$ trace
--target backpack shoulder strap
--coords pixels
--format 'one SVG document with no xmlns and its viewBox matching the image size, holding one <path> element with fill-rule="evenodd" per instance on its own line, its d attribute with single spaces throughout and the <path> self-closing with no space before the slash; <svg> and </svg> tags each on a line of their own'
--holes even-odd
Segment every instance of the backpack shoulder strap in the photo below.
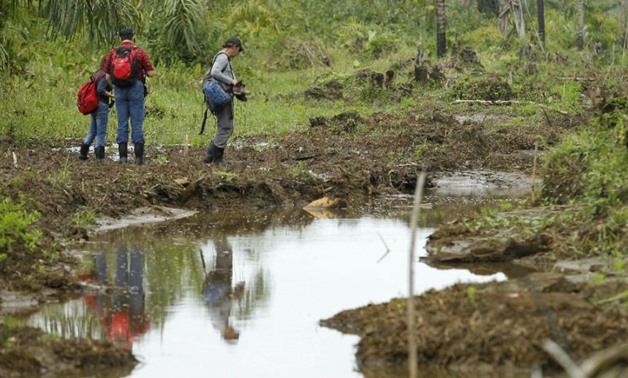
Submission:
<svg viewBox="0 0 628 378">
<path fill-rule="evenodd" d="M 97 83 L 100 78 L 104 75 L 105 75 L 105 72 L 103 70 L 99 69 L 96 73 L 90 76 L 90 80 L 95 83 Z"/>
<path fill-rule="evenodd" d="M 223 54 L 227 56 L 228 60 L 228 64 L 230 65 L 230 61 L 228 56 L 225 52 L 221 51 L 214 56 L 210 69 L 210 73 L 214 65 L 217 58 L 220 54 Z M 220 72 L 224 72 L 225 71 L 227 67 L 226 67 Z"/>
</svg>

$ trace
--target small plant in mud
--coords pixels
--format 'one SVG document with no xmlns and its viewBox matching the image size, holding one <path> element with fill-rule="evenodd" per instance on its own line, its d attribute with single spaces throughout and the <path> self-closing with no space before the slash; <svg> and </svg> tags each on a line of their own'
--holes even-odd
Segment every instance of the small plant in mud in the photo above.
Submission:
<svg viewBox="0 0 628 378">
<path fill-rule="evenodd" d="M 599 286 L 603 285 L 606 279 L 607 278 L 605 274 L 603 274 L 599 273 L 594 276 L 592 281 L 594 285 Z"/>
<path fill-rule="evenodd" d="M 402 313 L 406 311 L 406 307 L 405 303 L 399 302 L 395 305 L 396 310 L 400 313 Z"/>
<path fill-rule="evenodd" d="M 16 338 L 14 337 L 8 337 L 3 341 L 2 346 L 3 348 L 8 350 L 9 349 L 13 348 L 16 344 Z"/>
<path fill-rule="evenodd" d="M 164 165 L 168 163 L 168 158 L 166 154 L 160 154 L 156 156 L 155 161 L 156 163 L 160 165 Z"/>
<path fill-rule="evenodd" d="M 582 107 L 580 103 L 582 88 L 578 82 L 570 81 L 559 85 L 555 86 L 550 89 L 550 94 L 549 101 L 558 104 L 559 110 L 566 111 L 572 113 L 579 111 Z"/>
<path fill-rule="evenodd" d="M 477 301 L 477 288 L 474 286 L 469 286 L 467 289 L 467 299 L 469 303 L 473 306 L 475 306 Z"/>
<path fill-rule="evenodd" d="M 212 174 L 212 176 L 214 176 L 222 180 L 229 181 L 235 179 L 237 176 L 237 174 L 235 173 L 223 171 L 213 171 Z"/>
<path fill-rule="evenodd" d="M 429 152 L 430 146 L 428 142 L 424 140 L 424 142 L 417 146 L 415 148 L 413 155 L 414 158 L 418 160 L 422 159 L 424 155 L 428 152 Z"/>
<path fill-rule="evenodd" d="M 91 224 L 94 224 L 96 216 L 94 209 L 86 209 L 88 210 L 79 211 L 75 213 L 72 217 L 72 224 L 78 227 L 85 227 Z"/>
<path fill-rule="evenodd" d="M 70 176 L 70 172 L 68 166 L 69 162 L 67 159 L 62 169 L 58 173 L 48 176 L 46 180 L 53 188 L 57 189 L 61 189 L 67 186 L 69 182 Z"/>
<path fill-rule="evenodd" d="M 30 252 L 34 251 L 38 244 L 42 235 L 41 231 L 33 228 L 33 224 L 38 220 L 39 216 L 38 212 L 28 212 L 23 203 L 16 203 L 10 198 L 5 198 L 0 204 L 0 263 L 7 259 L 12 252 L 20 247 Z"/>
<path fill-rule="evenodd" d="M 299 163 L 293 165 L 289 167 L 286 173 L 290 178 L 295 179 L 302 178 L 306 178 L 310 177 L 310 175 L 307 169 L 305 162 L 301 161 L 297 162 Z"/>
</svg>

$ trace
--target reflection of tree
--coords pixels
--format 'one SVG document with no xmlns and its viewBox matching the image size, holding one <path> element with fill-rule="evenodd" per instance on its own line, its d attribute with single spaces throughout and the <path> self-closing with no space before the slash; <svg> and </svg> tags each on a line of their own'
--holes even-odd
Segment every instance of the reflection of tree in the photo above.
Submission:
<svg viewBox="0 0 628 378">
<path fill-rule="evenodd" d="M 234 276 L 233 261 L 234 253 L 225 233 L 211 240 L 213 248 L 213 262 L 206 270 L 205 278 L 202 289 L 203 300 L 207 307 L 213 326 L 220 331 L 223 338 L 230 342 L 239 339 L 239 331 L 233 327 L 233 317 L 240 317 L 249 313 L 255 308 L 255 304 L 267 297 L 268 289 L 262 273 L 258 272 L 250 285 L 245 289 L 245 281 L 234 282 Z M 201 259 L 205 268 L 205 256 L 201 247 Z"/>
</svg>

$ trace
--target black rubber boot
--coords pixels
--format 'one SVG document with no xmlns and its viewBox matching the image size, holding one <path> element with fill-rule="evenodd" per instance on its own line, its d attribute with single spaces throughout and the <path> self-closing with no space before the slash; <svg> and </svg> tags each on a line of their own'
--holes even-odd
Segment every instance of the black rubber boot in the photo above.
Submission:
<svg viewBox="0 0 628 378">
<path fill-rule="evenodd" d="M 127 163 L 128 158 L 127 147 L 127 143 L 119 143 L 119 163 L 123 163 L 121 164 Z"/>
<path fill-rule="evenodd" d="M 83 143 L 82 143 L 80 147 L 80 151 L 79 158 L 81 160 L 87 160 L 88 158 L 88 154 L 89 148 L 90 146 Z"/>
<path fill-rule="evenodd" d="M 205 163 L 210 164 L 214 162 L 215 148 L 213 142 L 213 140 L 210 144 L 209 148 L 208 146 L 207 154 L 204 160 L 202 161 Z"/>
<path fill-rule="evenodd" d="M 143 165 L 144 163 L 144 143 L 136 143 L 134 144 L 135 158 L 135 163 L 138 165 Z"/>
<path fill-rule="evenodd" d="M 104 161 L 105 159 L 105 147 L 103 146 L 99 146 L 95 147 L 95 152 L 94 150 L 95 156 L 97 161 Z"/>
<path fill-rule="evenodd" d="M 224 153 L 224 148 L 220 148 L 214 145 L 214 164 L 216 164 L 222 166 L 226 165 L 227 164 L 223 157 Z"/>
</svg>

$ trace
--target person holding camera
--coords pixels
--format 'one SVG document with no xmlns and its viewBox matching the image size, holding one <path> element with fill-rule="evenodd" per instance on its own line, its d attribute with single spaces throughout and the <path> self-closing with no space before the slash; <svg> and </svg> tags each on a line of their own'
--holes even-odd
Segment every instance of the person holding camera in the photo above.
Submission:
<svg viewBox="0 0 628 378">
<path fill-rule="evenodd" d="M 231 59 L 235 57 L 240 53 L 244 51 L 241 40 L 236 37 L 229 37 L 223 45 L 221 50 L 215 55 L 211 66 L 203 80 L 213 80 L 219 83 L 226 92 L 242 101 L 246 101 L 246 97 L 247 93 L 242 82 L 238 81 L 231 65 Z M 234 112 L 233 99 L 217 109 L 214 109 L 217 122 L 217 131 L 212 141 L 210 142 L 204 162 L 210 164 L 225 165 L 224 152 L 228 140 L 233 133 L 234 125 Z"/>
</svg>

